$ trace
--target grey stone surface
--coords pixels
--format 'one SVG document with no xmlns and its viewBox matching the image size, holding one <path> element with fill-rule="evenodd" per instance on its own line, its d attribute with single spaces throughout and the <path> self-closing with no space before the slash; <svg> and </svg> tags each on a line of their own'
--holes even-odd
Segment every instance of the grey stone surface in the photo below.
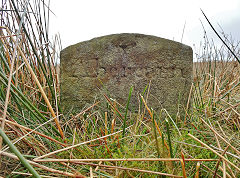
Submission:
<svg viewBox="0 0 240 178">
<path fill-rule="evenodd" d="M 158 111 L 162 108 L 166 108 L 170 114 L 176 114 L 179 108 L 182 113 L 183 109 L 182 106 L 186 106 L 187 101 L 192 79 L 192 74 L 193 56 L 191 47 L 169 40 L 153 36 L 138 34 L 115 34 L 96 38 L 70 46 L 61 51 L 60 75 L 61 93 L 61 104 L 65 111 L 74 108 L 75 111 L 80 111 L 87 103 L 91 104 L 96 100 L 100 100 L 104 98 L 101 93 L 104 93 L 124 105 L 126 104 L 130 87 L 134 87 L 133 95 L 131 101 L 131 107 L 137 109 L 139 105 L 139 94 L 143 92 L 146 86 L 151 82 L 148 100 L 148 106 Z"/>
</svg>

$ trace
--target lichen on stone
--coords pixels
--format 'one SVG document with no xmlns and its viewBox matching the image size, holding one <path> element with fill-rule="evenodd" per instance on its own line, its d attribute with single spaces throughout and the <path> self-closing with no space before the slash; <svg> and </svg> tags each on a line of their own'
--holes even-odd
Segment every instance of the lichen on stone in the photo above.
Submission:
<svg viewBox="0 0 240 178">
<path fill-rule="evenodd" d="M 178 105 L 185 106 L 187 101 L 190 88 L 192 81 L 192 70 L 193 60 L 191 47 L 185 45 L 177 42 L 153 36 L 138 34 L 115 34 L 96 38 L 70 46 L 61 51 L 61 63 L 60 67 L 61 75 L 60 79 L 61 87 L 61 104 L 66 111 L 72 108 L 80 111 L 87 103 L 92 104 L 96 99 L 103 100 L 102 93 L 106 93 L 110 97 L 117 100 L 121 104 L 125 105 L 130 87 L 134 87 L 131 103 L 131 108 L 138 108 L 139 102 L 139 94 L 143 92 L 146 86 L 151 82 L 150 91 L 148 99 L 149 106 L 158 111 L 163 108 L 167 110 L 172 114 L 177 114 L 179 107 L 182 113 L 184 108 Z"/>
</svg>

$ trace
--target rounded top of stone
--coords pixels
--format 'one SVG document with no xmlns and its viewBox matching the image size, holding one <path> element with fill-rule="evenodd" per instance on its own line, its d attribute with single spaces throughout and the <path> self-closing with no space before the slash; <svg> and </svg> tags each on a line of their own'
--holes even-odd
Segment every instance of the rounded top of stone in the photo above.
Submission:
<svg viewBox="0 0 240 178">
<path fill-rule="evenodd" d="M 101 50 L 104 48 L 111 48 L 118 47 L 123 49 L 124 50 L 128 50 L 128 49 L 136 47 L 144 49 L 153 49 L 151 50 L 160 49 L 170 49 L 168 50 L 175 49 L 188 50 L 192 50 L 192 48 L 191 47 L 181 43 L 174 41 L 155 36 L 135 33 L 121 33 L 119 34 L 113 34 L 99 37 L 91 39 L 91 40 L 81 42 L 70 46 L 62 50 L 61 53 L 63 53 L 78 50 L 76 51 L 83 50 L 88 51 L 97 50 Z M 91 46 L 90 48 L 88 47 Z M 100 48 L 98 47 L 101 46 Z"/>
<path fill-rule="evenodd" d="M 65 105 L 65 108 L 70 108 L 72 107 L 76 109 L 84 107 L 88 103 L 92 103 L 99 99 L 101 102 L 105 99 L 101 97 L 102 93 L 106 94 L 110 97 L 116 99 L 119 103 L 124 104 L 128 98 L 128 90 L 133 86 L 134 88 L 131 99 L 131 107 L 138 109 L 139 103 L 139 93 L 142 93 L 151 80 L 151 89 L 148 100 L 152 107 L 158 111 L 162 108 L 166 108 L 170 114 L 180 112 L 180 105 L 184 107 L 188 99 L 188 94 L 190 90 L 192 75 L 192 48 L 177 42 L 154 36 L 139 34 L 134 34 L 124 33 L 122 34 L 115 34 L 99 37 L 73 45 L 61 51 L 61 95 L 61 103 Z"/>
</svg>

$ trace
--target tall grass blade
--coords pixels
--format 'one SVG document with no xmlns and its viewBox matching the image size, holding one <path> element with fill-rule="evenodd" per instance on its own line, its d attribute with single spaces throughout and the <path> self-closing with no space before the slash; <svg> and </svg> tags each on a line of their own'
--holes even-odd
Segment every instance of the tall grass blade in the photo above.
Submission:
<svg viewBox="0 0 240 178">
<path fill-rule="evenodd" d="M 155 117 L 153 109 L 152 112 L 152 121 L 154 134 L 156 145 L 157 152 L 158 154 L 159 159 L 160 158 L 160 154 L 159 143 L 157 138 L 157 134 L 155 122 Z"/>
<path fill-rule="evenodd" d="M 44 91 L 40 83 L 31 67 L 22 51 L 18 46 L 18 49 L 26 64 L 28 69 L 32 75 L 38 87 L 39 88 L 42 95 L 52 115 L 52 117 L 53 117 L 59 131 L 62 138 L 63 139 L 64 139 L 64 135 L 58 120 L 52 107 L 49 101 L 47 96 Z"/>
<path fill-rule="evenodd" d="M 23 156 L 18 150 L 12 143 L 7 136 L 0 127 L 0 134 L 3 139 L 8 145 L 10 148 L 15 154 L 19 159 L 24 166 L 28 169 L 30 173 L 32 173 L 33 176 L 37 178 L 41 178 L 37 172 L 35 170 Z"/>
<path fill-rule="evenodd" d="M 169 114 L 166 109 L 163 109 L 167 115 L 169 119 L 170 119 L 177 130 L 180 136 L 181 136 L 181 133 L 178 127 L 172 118 Z M 166 118 L 165 117 L 165 119 L 166 119 Z"/>
<path fill-rule="evenodd" d="M 129 105 L 132 93 L 133 87 L 131 87 L 129 93 L 128 99 L 126 107 L 124 120 L 123 125 L 123 132 L 122 137 L 124 138 L 125 137 L 126 127 L 126 122 L 128 110 Z"/>
<path fill-rule="evenodd" d="M 205 14 L 202 9 L 200 9 L 202 12 L 205 18 L 209 24 L 210 26 L 218 37 L 228 49 L 232 54 L 238 62 L 239 64 L 240 62 L 240 61 L 238 57 L 236 55 L 230 48 L 226 43 L 217 32 L 209 20 Z"/>
<path fill-rule="evenodd" d="M 28 2 L 24 4 L 24 14 L 23 12 L 21 20 L 20 22 L 18 32 L 17 30 L 16 41 L 14 43 L 14 47 L 12 61 L 10 71 L 8 82 L 7 91 L 5 99 L 5 102 L 3 115 L 3 119 L 1 123 L 1 129 L 4 131 L 6 117 L 8 105 L 9 103 L 10 87 L 12 80 L 13 70 L 15 61 L 17 60 L 15 59 L 17 55 L 16 56 L 18 46 L 19 44 L 19 40 L 21 28 L 24 22 L 24 18 L 26 14 L 26 10 L 29 3 L 29 0 Z M 2 147 L 2 138 L 0 138 L 0 150 Z M 10 33 L 8 34 L 12 37 Z"/>
<path fill-rule="evenodd" d="M 167 118 L 165 118 L 167 131 L 168 139 L 169 146 L 170 150 L 170 155 L 172 159 L 173 157 L 172 145 L 171 140 L 171 135 L 169 127 L 169 123 Z"/>
<path fill-rule="evenodd" d="M 18 100 L 21 101 L 22 104 L 37 118 L 39 118 L 39 117 L 45 122 L 49 121 L 48 120 L 39 110 L 39 109 L 30 102 L 24 94 L 20 91 L 11 83 L 11 94 L 15 95 Z M 0 72 L 0 76 L 6 81 L 4 82 L 1 78 L 0 81 L 1 82 L 7 87 L 7 82 L 8 80 L 6 76 Z M 52 127 L 54 131 L 58 134 L 59 134 L 58 130 L 54 127 Z"/>
<path fill-rule="evenodd" d="M 52 87 L 52 85 L 48 77 L 47 76 L 46 71 L 43 66 L 41 61 L 40 60 L 39 55 L 38 57 L 37 50 L 35 48 L 33 43 L 25 27 L 25 25 L 21 26 L 23 27 L 23 30 L 31 46 L 36 58 L 41 69 L 44 75 L 50 89 L 51 93 L 54 99 L 55 94 L 54 91 Z M 16 13 L 19 19 L 21 20 L 21 18 L 17 8 L 15 4 L 14 0 L 11 0 L 12 3 Z"/>
</svg>

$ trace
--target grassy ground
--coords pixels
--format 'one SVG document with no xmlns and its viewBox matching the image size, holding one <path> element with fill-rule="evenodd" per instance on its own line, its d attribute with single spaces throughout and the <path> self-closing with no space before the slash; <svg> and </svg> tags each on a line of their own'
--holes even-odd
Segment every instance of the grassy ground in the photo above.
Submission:
<svg viewBox="0 0 240 178">
<path fill-rule="evenodd" d="M 240 97 L 239 93 L 240 75 L 239 65 L 224 46 L 218 48 L 205 36 L 203 45 L 198 51 L 196 55 L 197 60 L 194 64 L 193 72 L 194 76 L 189 98 L 192 103 L 192 110 L 186 103 L 186 114 L 184 118 L 172 117 L 163 109 L 159 114 L 150 109 L 151 105 L 147 103 L 147 94 L 141 98 L 141 104 L 137 113 L 132 113 L 128 108 L 128 101 L 122 106 L 105 96 L 105 103 L 94 103 L 85 107 L 82 112 L 63 115 L 59 103 L 59 95 L 60 91 L 57 64 L 61 47 L 59 38 L 50 41 L 48 35 L 48 14 L 51 13 L 43 1 L 37 1 L 28 5 L 22 1 L 6 1 L 2 6 L 0 36 L 0 103 L 1 135 L 5 140 L 0 140 L 1 156 L 1 164 L 0 175 L 6 177 L 16 177 L 32 175 L 38 176 L 65 177 L 158 177 L 240 177 L 240 171 L 240 136 L 239 131 L 240 127 L 239 112 Z M 240 53 L 238 43 L 231 41 L 225 40 L 238 57 Z"/>
</svg>

